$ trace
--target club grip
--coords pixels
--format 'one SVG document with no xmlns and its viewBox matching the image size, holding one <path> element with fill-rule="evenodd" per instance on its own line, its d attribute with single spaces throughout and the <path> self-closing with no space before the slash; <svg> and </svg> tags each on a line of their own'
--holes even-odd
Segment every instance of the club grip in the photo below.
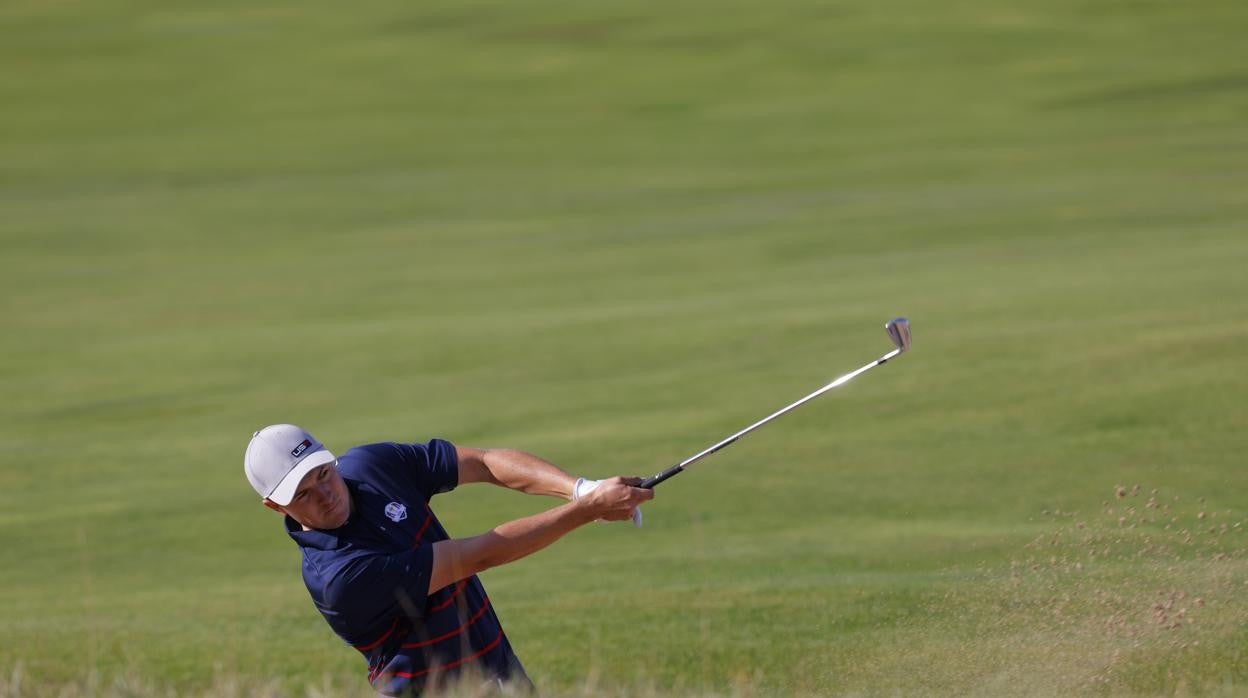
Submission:
<svg viewBox="0 0 1248 698">
<path fill-rule="evenodd" d="M 662 472 L 643 481 L 638 487 L 646 489 L 652 489 L 659 484 L 668 479 L 683 471 L 682 465 L 676 465 Z"/>
</svg>

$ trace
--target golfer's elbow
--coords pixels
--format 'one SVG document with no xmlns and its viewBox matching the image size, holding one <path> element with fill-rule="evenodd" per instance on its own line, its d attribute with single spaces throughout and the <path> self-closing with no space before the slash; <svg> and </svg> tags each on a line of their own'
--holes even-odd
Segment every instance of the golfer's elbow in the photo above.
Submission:
<svg viewBox="0 0 1248 698">
<path fill-rule="evenodd" d="M 431 594 L 449 585 L 491 568 L 510 562 L 518 556 L 511 554 L 498 538 L 491 539 L 487 534 L 471 538 L 441 541 L 434 544 L 432 566 L 429 589 Z"/>
<path fill-rule="evenodd" d="M 473 557 L 473 565 L 476 569 L 473 574 L 506 564 L 524 556 L 517 548 L 513 542 L 492 532 L 471 539 L 477 548 Z"/>
</svg>

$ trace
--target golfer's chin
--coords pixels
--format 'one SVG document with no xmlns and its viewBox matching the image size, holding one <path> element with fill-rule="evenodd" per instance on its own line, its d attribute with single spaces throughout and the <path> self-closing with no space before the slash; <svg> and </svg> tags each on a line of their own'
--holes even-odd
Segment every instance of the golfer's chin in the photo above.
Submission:
<svg viewBox="0 0 1248 698">
<path fill-rule="evenodd" d="M 323 525 L 317 527 L 328 530 L 338 528 L 346 524 L 349 517 L 349 510 L 345 510 L 340 513 L 336 513 L 331 515 L 326 515 L 323 519 Z"/>
<path fill-rule="evenodd" d="M 298 522 L 307 528 L 321 530 L 329 530 L 341 527 L 346 523 L 349 518 L 350 509 L 344 507 L 342 511 L 328 511 L 308 520 Z"/>
</svg>

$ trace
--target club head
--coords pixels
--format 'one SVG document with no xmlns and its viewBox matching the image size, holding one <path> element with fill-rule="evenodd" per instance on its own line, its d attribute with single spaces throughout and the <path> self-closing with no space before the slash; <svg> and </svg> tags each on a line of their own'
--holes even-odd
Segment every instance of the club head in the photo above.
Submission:
<svg viewBox="0 0 1248 698">
<path fill-rule="evenodd" d="M 911 343 L 911 334 L 908 321 L 905 317 L 900 317 L 889 321 L 885 324 L 885 328 L 889 336 L 893 343 L 900 352 L 905 353 L 910 349 Z"/>
</svg>

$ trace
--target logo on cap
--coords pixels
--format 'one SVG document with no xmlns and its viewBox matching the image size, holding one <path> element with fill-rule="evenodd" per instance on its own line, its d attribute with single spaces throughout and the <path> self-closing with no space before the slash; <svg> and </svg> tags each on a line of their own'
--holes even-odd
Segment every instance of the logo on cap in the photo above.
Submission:
<svg viewBox="0 0 1248 698">
<path fill-rule="evenodd" d="M 396 523 L 401 521 L 407 518 L 407 511 L 404 504 L 397 502 L 391 502 L 385 506 L 384 512 L 386 516 Z"/>
<path fill-rule="evenodd" d="M 311 441 L 305 438 L 297 447 L 291 450 L 291 456 L 298 457 L 311 446 Z"/>
</svg>

